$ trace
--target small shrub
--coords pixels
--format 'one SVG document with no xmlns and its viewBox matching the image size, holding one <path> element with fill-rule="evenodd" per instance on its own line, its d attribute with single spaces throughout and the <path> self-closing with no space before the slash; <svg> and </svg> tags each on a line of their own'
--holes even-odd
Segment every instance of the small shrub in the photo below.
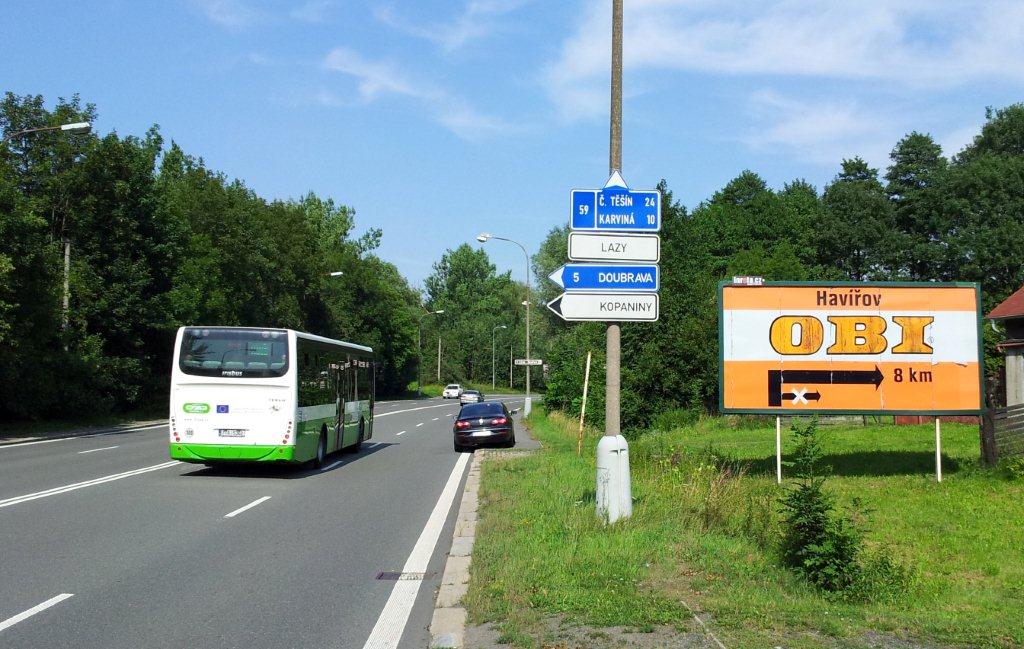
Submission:
<svg viewBox="0 0 1024 649">
<path fill-rule="evenodd" d="M 1018 456 L 1005 459 L 1000 463 L 1008 479 L 1013 480 L 1024 480 L 1024 456 Z"/>
<path fill-rule="evenodd" d="M 650 430 L 666 432 L 690 426 L 698 422 L 701 416 L 700 410 L 695 409 L 673 409 L 661 413 L 656 417 Z"/>
</svg>

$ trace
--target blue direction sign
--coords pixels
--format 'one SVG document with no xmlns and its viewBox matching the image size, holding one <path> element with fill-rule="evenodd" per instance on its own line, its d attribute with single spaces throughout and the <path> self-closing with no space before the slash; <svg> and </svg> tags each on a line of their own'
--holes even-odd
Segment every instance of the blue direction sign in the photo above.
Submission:
<svg viewBox="0 0 1024 649">
<path fill-rule="evenodd" d="M 650 264 L 565 264 L 548 276 L 551 280 L 567 291 L 628 291 L 632 292 L 643 291 L 658 291 L 660 287 L 659 266 Z"/>
<path fill-rule="evenodd" d="M 660 230 L 660 192 L 656 190 L 630 190 L 618 172 L 614 172 L 603 189 L 575 189 L 571 191 L 571 209 L 570 226 L 574 230 L 631 231 L 646 232 L 656 232 Z"/>
</svg>

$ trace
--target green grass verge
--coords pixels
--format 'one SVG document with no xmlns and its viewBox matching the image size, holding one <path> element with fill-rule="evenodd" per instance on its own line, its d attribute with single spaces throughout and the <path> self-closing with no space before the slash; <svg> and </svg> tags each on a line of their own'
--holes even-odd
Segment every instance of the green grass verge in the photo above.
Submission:
<svg viewBox="0 0 1024 649">
<path fill-rule="evenodd" d="M 499 383 L 496 387 L 492 389 L 489 383 L 482 383 L 471 382 L 459 384 L 465 389 L 480 390 L 485 396 L 495 394 L 523 394 L 524 390 L 521 388 L 511 389 Z M 431 397 L 440 397 L 445 386 L 440 384 L 427 384 L 422 387 L 423 395 Z M 410 391 L 415 394 L 415 384 L 412 384 Z"/>
<path fill-rule="evenodd" d="M 944 483 L 935 484 L 933 426 L 849 425 L 826 427 L 826 461 L 836 473 L 826 484 L 844 507 L 858 497 L 868 510 L 865 521 L 869 546 L 884 546 L 911 568 L 915 577 L 911 593 L 893 602 L 848 603 L 823 594 L 777 563 L 775 544 L 778 534 L 778 488 L 774 482 L 774 432 L 772 424 L 734 427 L 724 418 L 704 420 L 672 431 L 646 434 L 630 444 L 635 516 L 609 528 L 596 521 L 594 498 L 596 434 L 588 435 L 582 458 L 576 457 L 573 421 L 537 408 L 529 423 L 545 448 L 525 458 L 491 458 L 483 465 L 480 513 L 466 604 L 472 622 L 494 622 L 505 641 L 522 647 L 553 643 L 551 617 L 572 625 L 650 629 L 662 623 L 689 630 L 689 615 L 681 601 L 712 615 L 712 627 L 728 646 L 853 647 L 906 641 L 952 646 L 1021 646 L 1024 642 L 1024 483 L 1006 481 L 999 473 L 977 468 L 978 438 L 976 426 L 943 425 Z M 720 472 L 723 457 L 736 460 L 732 474 Z"/>
</svg>

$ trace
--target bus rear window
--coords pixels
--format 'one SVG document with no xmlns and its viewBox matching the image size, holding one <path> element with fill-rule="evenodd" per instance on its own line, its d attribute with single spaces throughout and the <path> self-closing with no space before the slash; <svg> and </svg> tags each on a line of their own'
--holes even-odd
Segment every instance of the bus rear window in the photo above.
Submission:
<svg viewBox="0 0 1024 649">
<path fill-rule="evenodd" d="M 254 330 L 203 328 L 188 328 L 184 331 L 179 357 L 179 367 L 183 373 L 193 375 L 232 378 L 250 378 L 279 377 L 288 371 L 288 341 L 287 332 L 279 330 Z"/>
</svg>

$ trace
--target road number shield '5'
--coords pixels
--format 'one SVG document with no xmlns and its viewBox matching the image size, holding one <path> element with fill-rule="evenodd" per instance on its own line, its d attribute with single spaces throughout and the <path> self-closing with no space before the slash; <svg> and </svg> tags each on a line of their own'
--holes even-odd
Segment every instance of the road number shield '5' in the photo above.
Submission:
<svg viewBox="0 0 1024 649">
<path fill-rule="evenodd" d="M 720 286 L 720 407 L 726 413 L 777 413 L 781 411 L 807 411 L 841 413 L 975 414 L 983 407 L 981 383 L 980 290 L 976 284 L 890 283 L 853 283 L 821 284 L 768 282 L 761 286 L 734 285 L 724 281 Z"/>
</svg>

